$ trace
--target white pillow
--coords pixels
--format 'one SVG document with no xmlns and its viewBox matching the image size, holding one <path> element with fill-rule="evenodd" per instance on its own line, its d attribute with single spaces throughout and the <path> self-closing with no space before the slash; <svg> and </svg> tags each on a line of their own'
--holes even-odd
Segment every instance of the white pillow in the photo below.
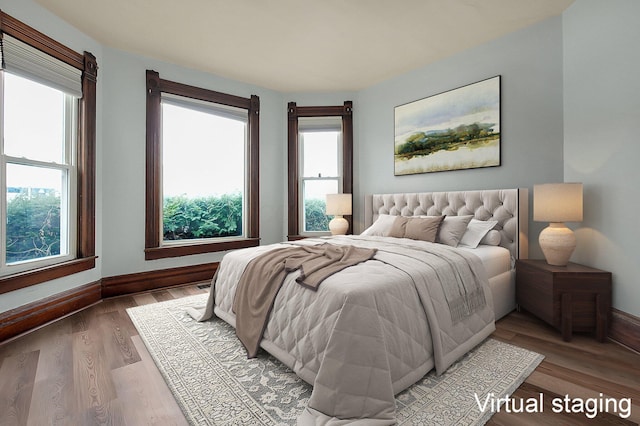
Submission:
<svg viewBox="0 0 640 426">
<path fill-rule="evenodd" d="M 498 222 L 494 220 L 484 221 L 479 220 L 475 219 L 471 219 L 471 220 L 468 224 L 465 232 L 461 238 L 459 244 L 466 247 L 476 248 L 480 242 L 487 233 L 493 229 Z"/>
<path fill-rule="evenodd" d="M 388 215 L 384 214 L 380 214 L 375 222 L 368 228 L 363 231 L 360 235 L 377 236 L 388 236 L 392 226 L 397 216 Z"/>
<path fill-rule="evenodd" d="M 466 229 L 468 224 L 473 217 L 472 215 L 460 216 L 451 216 L 447 215 L 444 219 L 441 224 L 436 242 L 448 245 L 453 247 L 457 247 Z"/>
<path fill-rule="evenodd" d="M 499 231 L 494 229 L 492 229 L 484 236 L 480 242 L 480 244 L 487 245 L 495 246 L 499 246 L 501 241 L 501 235 Z"/>
</svg>

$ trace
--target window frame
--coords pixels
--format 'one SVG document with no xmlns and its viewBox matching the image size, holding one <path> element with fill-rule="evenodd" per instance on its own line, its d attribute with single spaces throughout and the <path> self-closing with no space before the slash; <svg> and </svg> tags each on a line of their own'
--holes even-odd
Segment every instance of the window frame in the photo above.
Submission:
<svg viewBox="0 0 640 426">
<path fill-rule="evenodd" d="M 300 209 L 302 204 L 300 187 L 301 153 L 298 118 L 307 117 L 342 117 L 342 193 L 353 193 L 353 125 L 352 112 L 353 108 L 352 101 L 346 101 L 340 106 L 299 106 L 294 102 L 289 102 L 287 107 L 288 115 L 288 233 L 287 240 L 295 240 L 304 238 L 306 233 L 300 232 L 302 227 Z M 350 224 L 347 233 L 352 233 L 352 216 L 344 216 Z"/>
<path fill-rule="evenodd" d="M 260 103 L 257 95 L 245 98 L 162 79 L 156 71 L 146 70 L 146 157 L 145 256 L 145 260 L 151 260 L 222 251 L 259 245 L 259 117 Z M 162 223 L 161 211 L 163 202 L 162 195 L 161 97 L 162 93 L 170 94 L 245 109 L 248 113 L 246 167 L 247 176 L 246 199 L 247 203 L 245 223 L 247 227 L 244 239 L 220 241 L 186 241 L 182 244 L 173 243 L 169 245 L 162 244 L 160 227 Z"/>
<path fill-rule="evenodd" d="M 0 12 L 0 29 L 3 34 L 7 34 L 45 53 L 82 71 L 82 88 L 83 96 L 78 101 L 76 154 L 75 159 L 77 165 L 76 188 L 76 216 L 70 219 L 76 221 L 76 246 L 74 259 L 47 266 L 37 266 L 32 269 L 0 277 L 0 294 L 27 287 L 95 268 L 95 185 L 95 177 L 96 161 L 95 157 L 96 123 L 96 110 L 97 62 L 95 56 L 88 52 L 80 54 L 20 21 L 1 11 Z"/>
</svg>

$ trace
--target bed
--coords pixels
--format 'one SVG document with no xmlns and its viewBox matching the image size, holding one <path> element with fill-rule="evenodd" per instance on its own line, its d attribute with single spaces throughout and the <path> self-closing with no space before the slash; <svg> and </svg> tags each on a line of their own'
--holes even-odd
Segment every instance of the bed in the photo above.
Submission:
<svg viewBox="0 0 640 426">
<path fill-rule="evenodd" d="M 202 321 L 214 315 L 237 327 L 234 302 L 238 285 L 252 261 L 295 247 L 354 247 L 375 252 L 372 259 L 355 264 L 325 278 L 315 292 L 297 283 L 304 274 L 297 270 L 287 274 L 272 303 L 259 345 L 277 358 L 314 387 L 311 397 L 299 420 L 299 424 L 345 424 L 386 425 L 395 423 L 394 395 L 410 386 L 434 368 L 439 374 L 494 331 L 494 321 L 515 308 L 514 261 L 527 256 L 527 189 L 498 190 L 396 194 L 378 194 L 367 197 L 365 212 L 366 229 L 361 235 L 306 239 L 293 243 L 281 243 L 234 251 L 225 255 L 216 274 L 207 306 L 191 315 Z M 494 220 L 491 240 L 487 231 L 480 240 L 473 234 L 478 246 L 453 247 L 452 238 L 459 244 L 472 220 L 480 226 Z M 413 238 L 408 229 L 417 225 L 432 228 L 434 221 L 438 221 L 437 243 Z M 402 221 L 401 235 L 389 236 L 388 224 L 395 224 L 394 233 Z"/>
<path fill-rule="evenodd" d="M 365 225 L 369 226 L 382 214 L 411 216 L 428 215 L 467 215 L 472 214 L 474 218 L 483 221 L 494 219 L 499 222 L 494 229 L 501 234 L 499 245 L 509 251 L 509 265 L 503 262 L 497 268 L 492 264 L 489 282 L 494 300 L 495 317 L 496 321 L 515 309 L 515 259 L 528 259 L 528 188 L 506 189 L 471 191 L 461 191 L 368 195 L 365 201 Z"/>
</svg>

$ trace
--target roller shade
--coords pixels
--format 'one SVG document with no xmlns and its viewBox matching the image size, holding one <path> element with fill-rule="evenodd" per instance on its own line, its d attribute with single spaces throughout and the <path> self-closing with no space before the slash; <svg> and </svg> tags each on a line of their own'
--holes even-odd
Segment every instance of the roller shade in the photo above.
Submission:
<svg viewBox="0 0 640 426">
<path fill-rule="evenodd" d="M 247 123 L 248 121 L 248 111 L 244 109 L 211 102 L 204 101 L 166 93 L 161 93 L 161 99 L 162 103 L 195 110 L 202 112 L 240 121 Z"/>
<path fill-rule="evenodd" d="M 7 34 L 3 34 L 0 43 L 0 57 L 2 69 L 15 74 L 55 88 L 78 98 L 82 98 L 82 71 L 43 52 Z"/>
<path fill-rule="evenodd" d="M 298 132 L 328 132 L 332 131 L 341 132 L 342 130 L 342 117 L 302 117 L 298 118 Z"/>
</svg>

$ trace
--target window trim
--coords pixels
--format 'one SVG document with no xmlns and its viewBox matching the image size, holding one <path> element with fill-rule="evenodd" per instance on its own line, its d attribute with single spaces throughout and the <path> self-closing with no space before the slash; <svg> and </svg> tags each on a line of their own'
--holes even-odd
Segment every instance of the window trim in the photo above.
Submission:
<svg viewBox="0 0 640 426">
<path fill-rule="evenodd" d="M 146 219 L 145 230 L 145 260 L 151 260 L 221 251 L 255 246 L 259 245 L 259 115 L 260 103 L 257 95 L 245 98 L 162 79 L 156 71 L 146 70 L 146 201 L 145 210 Z M 182 245 L 161 245 L 160 233 L 162 197 L 161 172 L 161 93 L 166 93 L 246 109 L 248 113 L 247 181 L 246 238 L 229 241 L 207 242 L 186 242 Z"/>
<path fill-rule="evenodd" d="M 287 107 L 288 115 L 288 236 L 288 240 L 296 240 L 304 237 L 300 232 L 301 225 L 299 216 L 300 206 L 299 194 L 300 160 L 299 130 L 298 119 L 302 117 L 330 117 L 337 116 L 342 117 L 342 164 L 343 168 L 342 179 L 342 193 L 353 193 L 353 136 L 352 101 L 345 101 L 342 106 L 297 106 L 295 102 L 289 102 Z M 348 233 L 352 233 L 352 220 L 348 215 L 346 218 L 349 223 Z"/>
<path fill-rule="evenodd" d="M 95 56 L 88 52 L 80 54 L 0 10 L 0 31 L 5 33 L 46 53 L 82 71 L 82 83 L 83 97 L 79 100 L 76 161 L 77 161 L 77 233 L 76 258 L 49 266 L 39 267 L 26 271 L 0 277 L 0 294 L 23 288 L 95 268 L 95 186 L 96 97 L 97 65 Z"/>
</svg>

